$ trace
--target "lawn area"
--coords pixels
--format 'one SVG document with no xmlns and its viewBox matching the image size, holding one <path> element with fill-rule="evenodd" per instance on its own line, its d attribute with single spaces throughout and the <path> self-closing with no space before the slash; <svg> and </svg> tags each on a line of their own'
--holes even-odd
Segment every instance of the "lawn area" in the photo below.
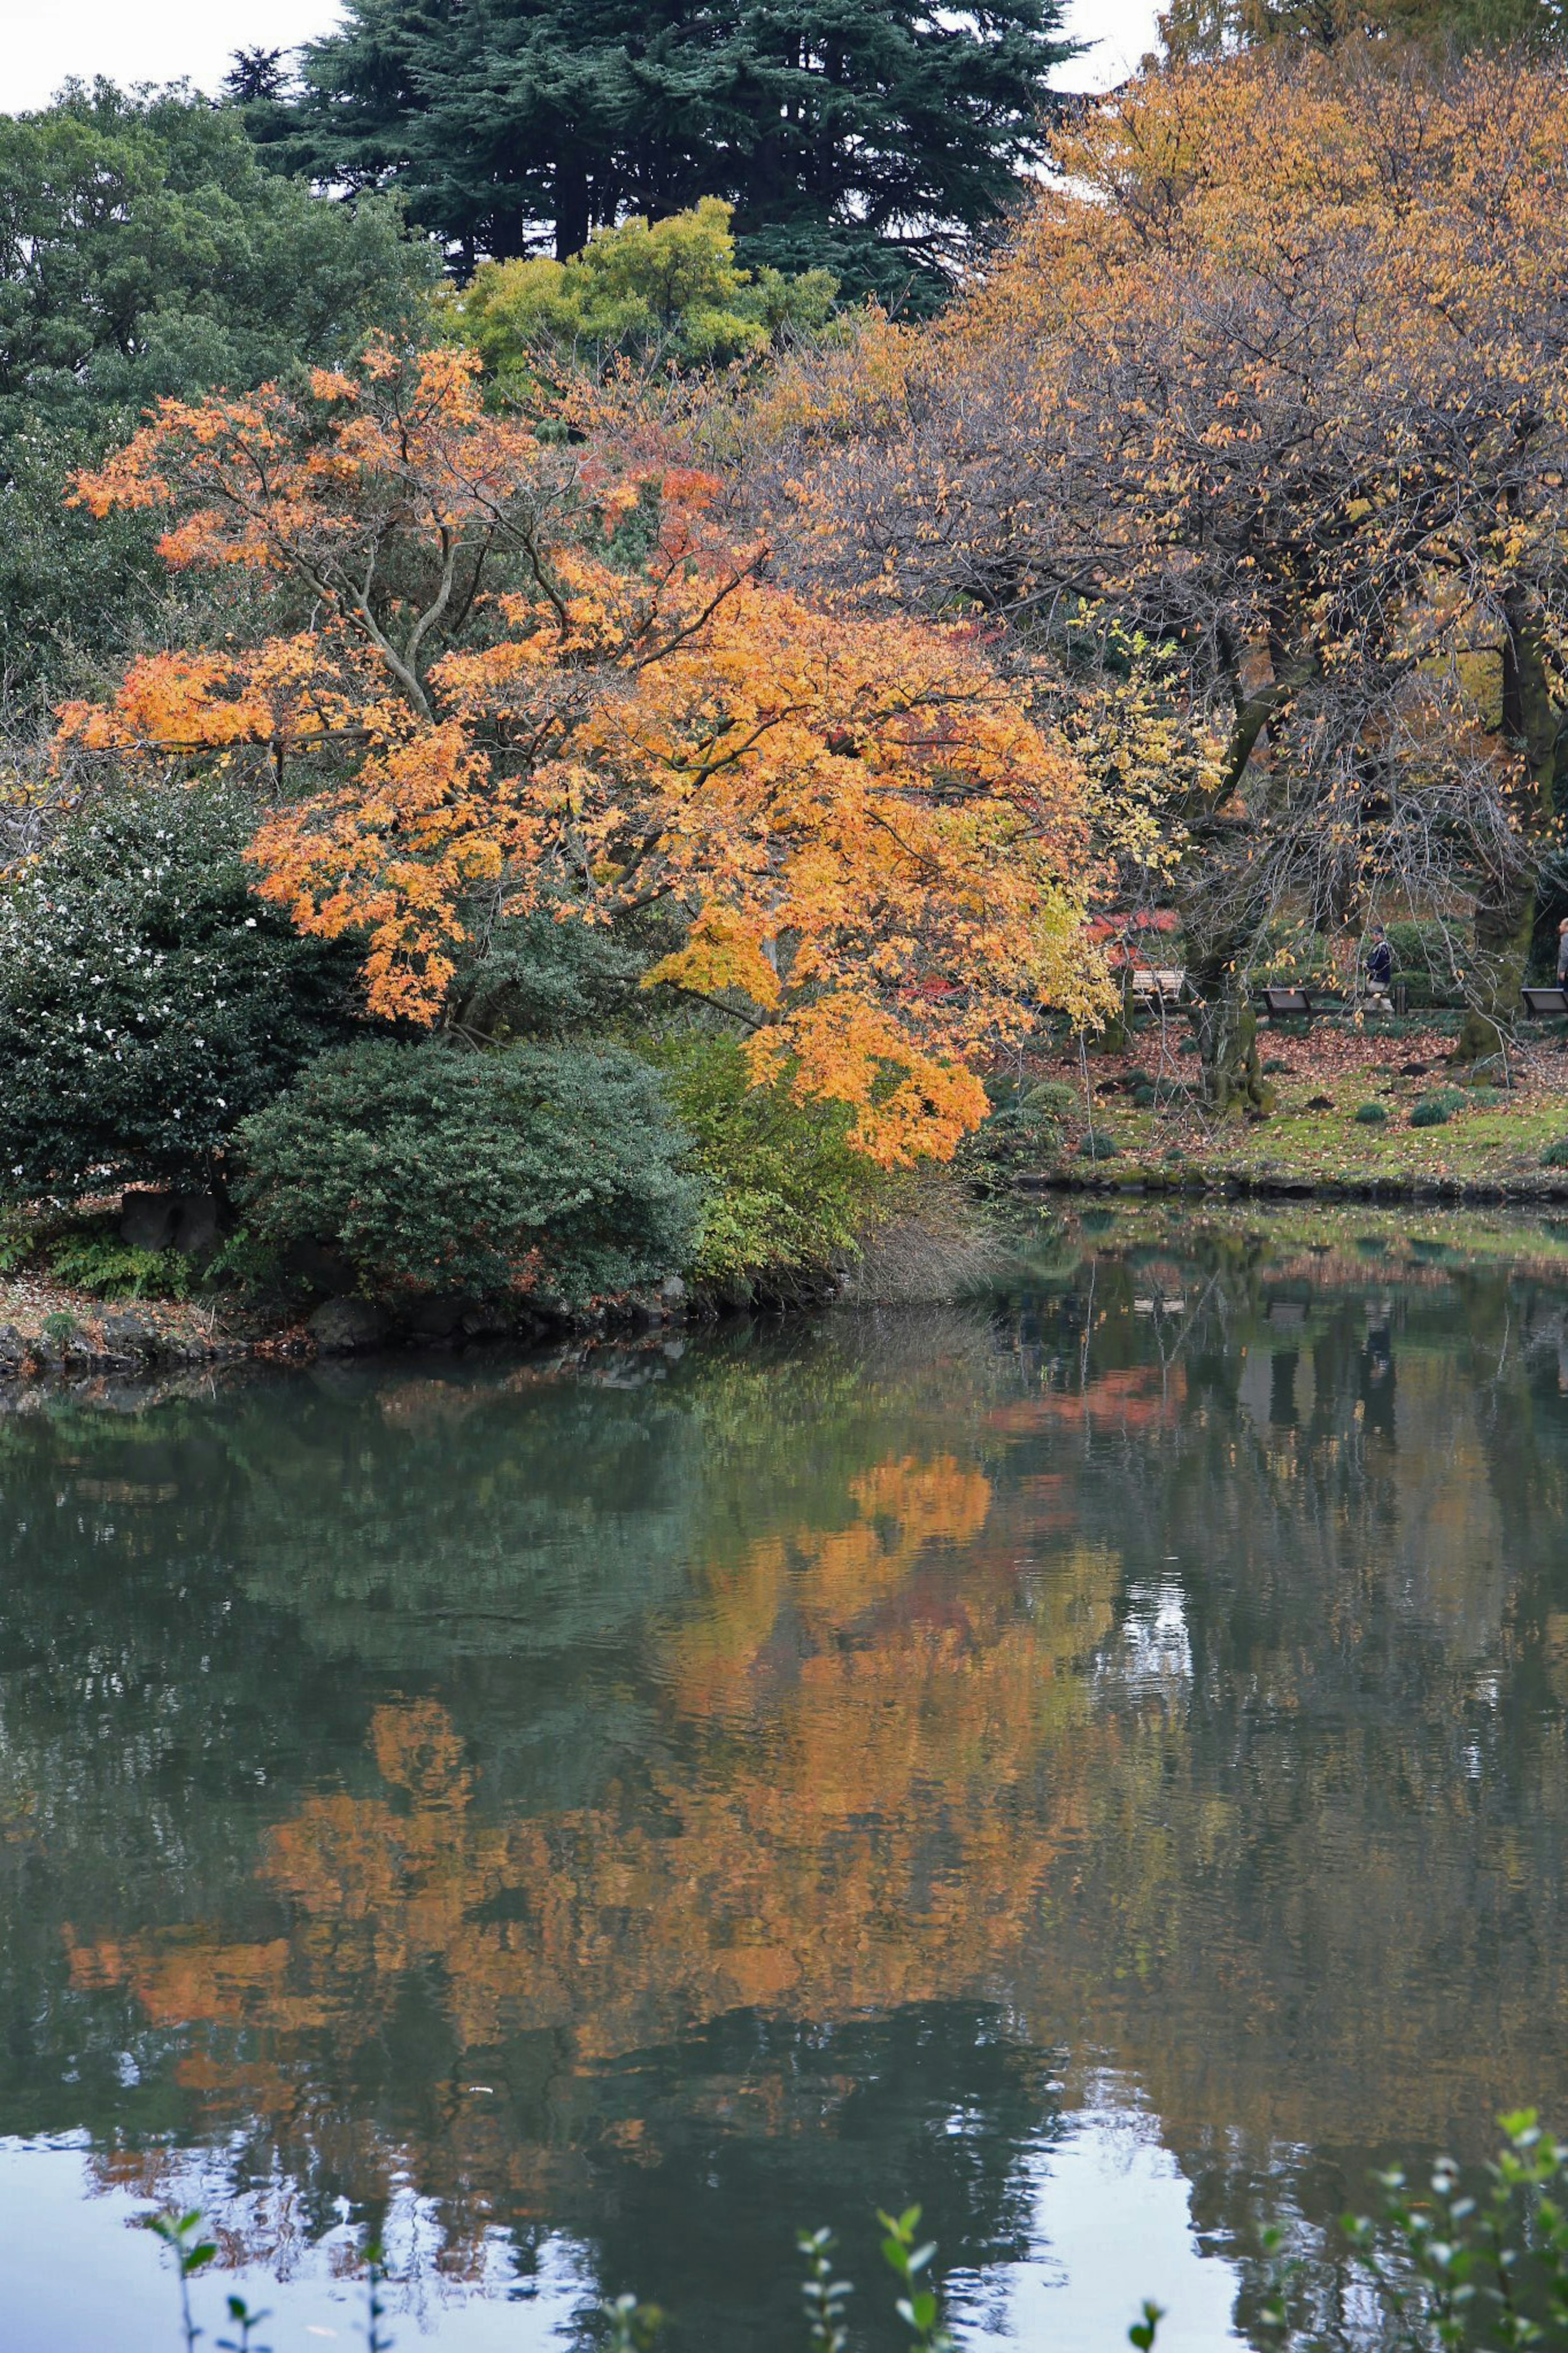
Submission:
<svg viewBox="0 0 1568 2353">
<path fill-rule="evenodd" d="M 1508 1068 L 1462 1073 L 1447 1067 L 1452 1040 L 1436 1027 L 1381 1036 L 1320 1020 L 1305 1034 L 1261 1029 L 1258 1045 L 1276 1107 L 1267 1118 L 1213 1120 L 1197 1099 L 1197 1060 L 1173 1031 L 1144 1037 L 1128 1055 L 1090 1057 L 1086 1069 L 1066 1055 L 1040 1073 L 1074 1086 L 1076 1102 L 1061 1121 L 1061 1149 L 1047 1173 L 1061 1177 L 1158 1176 L 1333 1186 L 1390 1183 L 1568 1192 L 1568 1167 L 1545 1165 L 1543 1155 L 1568 1137 L 1568 1047 L 1557 1040 L 1529 1044 L 1509 1057 Z"/>
</svg>

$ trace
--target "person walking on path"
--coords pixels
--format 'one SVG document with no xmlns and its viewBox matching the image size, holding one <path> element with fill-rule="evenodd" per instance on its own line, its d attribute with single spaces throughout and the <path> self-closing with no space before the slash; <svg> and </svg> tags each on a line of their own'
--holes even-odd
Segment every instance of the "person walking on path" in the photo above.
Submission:
<svg viewBox="0 0 1568 2353">
<path fill-rule="evenodd" d="M 1385 997 L 1391 995 L 1394 965 L 1392 950 L 1383 926 L 1378 924 L 1373 927 L 1372 944 L 1367 955 L 1366 967 L 1368 985 L 1371 992 Z"/>
</svg>

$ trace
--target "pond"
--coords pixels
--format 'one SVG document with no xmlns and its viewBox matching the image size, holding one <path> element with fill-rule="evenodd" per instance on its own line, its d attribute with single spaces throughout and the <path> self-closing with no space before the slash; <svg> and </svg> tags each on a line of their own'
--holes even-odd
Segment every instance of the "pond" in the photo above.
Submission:
<svg viewBox="0 0 1568 2353">
<path fill-rule="evenodd" d="M 7 2353 L 175 2346 L 175 2288 L 134 2217 L 170 2200 L 205 2212 L 226 2268 L 194 2290 L 210 2345 L 233 2286 L 270 2308 L 275 2353 L 363 2339 L 358 2248 L 383 2235 L 393 2336 L 459 2352 L 570 2344 L 597 2297 L 632 2287 L 668 2307 L 670 2352 L 782 2353 L 801 2344 L 795 2227 L 832 2222 L 868 2346 L 900 2340 L 878 2270 L 872 2208 L 920 2200 L 965 2346 L 1115 2347 L 1145 2293 L 1169 2307 L 1162 2347 L 1216 2347 L 1256 2329 L 1260 2225 L 1281 2219 L 1331 2306 L 1347 2292 L 1332 2221 L 1389 2153 L 1485 2154 L 1496 2110 L 1528 2097 L 1568 2116 L 1568 1228 L 1238 1207 L 1220 1216 L 1051 1212 L 1005 1293 L 958 1308 L 851 1314 L 564 1353 L 395 1358 L 79 1396 L 14 1396 L 0 1420 L 0 2262 Z"/>
</svg>

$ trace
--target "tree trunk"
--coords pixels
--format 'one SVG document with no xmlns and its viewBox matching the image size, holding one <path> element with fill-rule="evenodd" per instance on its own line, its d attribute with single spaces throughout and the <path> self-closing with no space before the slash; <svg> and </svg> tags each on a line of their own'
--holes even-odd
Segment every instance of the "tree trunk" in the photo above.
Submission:
<svg viewBox="0 0 1568 2353">
<path fill-rule="evenodd" d="M 558 161 L 555 174 L 555 259 L 563 261 L 583 249 L 587 242 L 590 227 L 590 193 L 586 168 L 578 160 L 563 157 Z"/>
<path fill-rule="evenodd" d="M 1520 993 L 1531 954 L 1534 925 L 1535 884 L 1533 875 L 1522 874 L 1512 888 L 1501 884 L 1478 900 L 1475 922 L 1475 961 L 1471 976 L 1473 1001 L 1466 1016 L 1450 1061 L 1462 1065 L 1490 1058 L 1503 1050 L 1502 1024 L 1510 1021 L 1520 1007 Z"/>
<path fill-rule="evenodd" d="M 1501 733 L 1510 747 L 1522 762 L 1528 777 L 1521 812 L 1526 842 L 1539 847 L 1547 838 L 1562 791 L 1563 715 L 1553 702 L 1539 618 L 1525 593 L 1516 590 L 1505 596 L 1502 668 Z M 1474 997 L 1452 1059 L 1464 1064 L 1501 1051 L 1501 1025 L 1516 1013 L 1532 945 L 1537 883 L 1528 849 L 1522 847 L 1518 867 L 1496 878 L 1479 895 L 1476 908 Z"/>
<path fill-rule="evenodd" d="M 1130 965 L 1123 974 L 1121 1002 L 1117 1009 L 1109 1015 L 1096 1043 L 1098 1050 L 1109 1054 L 1121 1054 L 1131 1050 L 1133 1013 L 1132 974 Z"/>
<path fill-rule="evenodd" d="M 1274 1091 L 1263 1082 L 1257 1040 L 1258 1020 L 1255 1011 L 1233 990 L 1218 997 L 1200 999 L 1193 1017 L 1197 1038 L 1206 1100 L 1210 1109 L 1222 1116 L 1266 1116 L 1274 1107 Z"/>
<path fill-rule="evenodd" d="M 1264 1116 L 1274 1108 L 1274 1092 L 1263 1081 L 1257 1041 L 1258 1018 L 1245 997 L 1237 976 L 1238 959 L 1230 941 L 1196 961 L 1189 961 L 1188 978 L 1198 997 L 1190 1016 L 1197 1042 L 1205 1099 L 1210 1110 L 1223 1116 Z"/>
</svg>

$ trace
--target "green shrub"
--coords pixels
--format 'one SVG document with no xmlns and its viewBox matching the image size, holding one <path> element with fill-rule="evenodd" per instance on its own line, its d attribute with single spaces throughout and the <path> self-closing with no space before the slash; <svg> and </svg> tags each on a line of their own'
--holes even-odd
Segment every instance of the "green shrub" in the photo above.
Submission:
<svg viewBox="0 0 1568 2353">
<path fill-rule="evenodd" d="M 277 1101 L 245 1123 L 238 1140 L 244 1167 L 235 1188 L 258 1241 L 281 1250 L 310 1241 L 339 1250 L 368 1295 L 437 1293 L 489 1295 L 529 1290 L 574 1300 L 630 1286 L 670 1271 L 688 1258 L 696 1225 L 700 1188 L 683 1164 L 687 1142 L 668 1118 L 657 1074 L 631 1051 L 523 1045 L 472 1053 L 434 1041 L 416 1046 L 369 1040 L 321 1057 Z"/>
<path fill-rule="evenodd" d="M 987 1082 L 994 1110 L 976 1133 L 964 1140 L 954 1160 L 957 1170 L 983 1189 L 1023 1168 L 1037 1168 L 1058 1158 L 1061 1148 L 1060 1116 L 1079 1100 L 1075 1089 L 1062 1081 L 1018 1082 Z"/>
<path fill-rule="evenodd" d="M 96 1297 L 108 1299 L 153 1297 L 183 1300 L 190 1295 L 195 1271 L 190 1259 L 179 1250 L 151 1251 L 126 1244 L 107 1222 L 78 1229 L 48 1247 L 44 1254 L 50 1274 L 56 1281 Z"/>
<path fill-rule="evenodd" d="M 1059 1116 L 1072 1108 L 1079 1100 L 1079 1092 L 1071 1085 L 1062 1081 L 1041 1081 L 1034 1083 L 1026 1090 L 1023 1099 L 1025 1106 L 1039 1113 Z"/>
<path fill-rule="evenodd" d="M 532 1034 L 558 1039 L 586 1028 L 603 1028 L 637 1003 L 639 976 L 648 958 L 604 927 L 574 918 L 559 921 L 545 908 L 522 915 L 478 922 L 473 944 L 454 976 L 451 991 L 454 1018 L 460 1026 L 495 1040 Z"/>
<path fill-rule="evenodd" d="M 242 1224 L 222 1239 L 201 1268 L 201 1282 L 204 1291 L 222 1290 L 258 1299 L 276 1295 L 289 1288 L 278 1248 L 263 1240 L 249 1227 Z"/>
<path fill-rule="evenodd" d="M 351 944 L 308 941 L 249 892 L 241 855 L 254 816 L 239 795 L 201 788 L 133 795 L 121 791 L 89 804 L 0 894 L 0 1190 L 15 1198 L 112 1189 L 131 1180 L 198 1187 L 207 1181 L 237 1122 L 269 1099 L 304 1060 L 353 1029 L 359 959 Z"/>
<path fill-rule="evenodd" d="M 1016 1111 L 1025 1107 L 1037 1113 L 1059 1116 L 1081 1099 L 1078 1089 L 1066 1082 L 1052 1080 L 1032 1080 L 1009 1072 L 994 1072 L 984 1082 L 987 1098 L 994 1111 Z M 1147 1074 L 1136 1071 L 1129 1074 L 1130 1081 Z"/>
<path fill-rule="evenodd" d="M 692 1142 L 692 1160 L 704 1186 L 700 1230 L 689 1268 L 698 1280 L 731 1287 L 749 1286 L 762 1276 L 821 1271 L 853 1252 L 858 1230 L 890 1198 L 891 1180 L 846 1142 L 851 1116 L 847 1107 L 816 1102 L 799 1103 L 780 1085 L 752 1087 L 740 1044 L 729 1038 L 689 1032 L 663 1040 L 650 1050 L 674 1112 Z"/>
<path fill-rule="evenodd" d="M 1471 1098 L 1460 1088 L 1450 1086 L 1436 1090 L 1420 1098 L 1412 1110 L 1410 1123 L 1412 1126 L 1424 1128 L 1443 1124 L 1457 1112 L 1466 1108 Z"/>
<path fill-rule="evenodd" d="M 1568 1135 L 1552 1143 L 1543 1149 L 1541 1155 L 1541 1166 L 1551 1168 L 1568 1166 Z"/>
<path fill-rule="evenodd" d="M 1424 922 L 1404 921 L 1388 923 L 1385 934 L 1394 957 L 1395 983 L 1404 990 L 1406 1004 L 1413 1008 L 1451 1007 L 1463 1002 L 1462 973 L 1468 957 L 1461 934 L 1436 918 Z"/>
<path fill-rule="evenodd" d="M 1379 1103 L 1370 1101 L 1362 1103 L 1353 1115 L 1355 1124 L 1368 1125 L 1385 1124 L 1388 1114 L 1385 1106 Z"/>
<path fill-rule="evenodd" d="M 1077 1148 L 1079 1155 L 1088 1158 L 1102 1160 L 1116 1156 L 1121 1149 L 1119 1142 L 1109 1131 L 1097 1130 L 1081 1137 Z"/>
<path fill-rule="evenodd" d="M 1272 1056 L 1264 1059 L 1261 1064 L 1261 1070 L 1264 1076 L 1289 1075 L 1292 1067 L 1288 1060 L 1278 1056 Z"/>
<path fill-rule="evenodd" d="M 965 1139 L 954 1159 L 959 1171 L 984 1189 L 991 1180 L 1004 1179 L 1021 1168 L 1037 1167 L 1055 1159 L 1060 1152 L 1061 1134 L 1058 1123 L 1049 1113 L 1037 1112 L 1026 1103 L 993 1112 L 975 1133 Z"/>
</svg>

